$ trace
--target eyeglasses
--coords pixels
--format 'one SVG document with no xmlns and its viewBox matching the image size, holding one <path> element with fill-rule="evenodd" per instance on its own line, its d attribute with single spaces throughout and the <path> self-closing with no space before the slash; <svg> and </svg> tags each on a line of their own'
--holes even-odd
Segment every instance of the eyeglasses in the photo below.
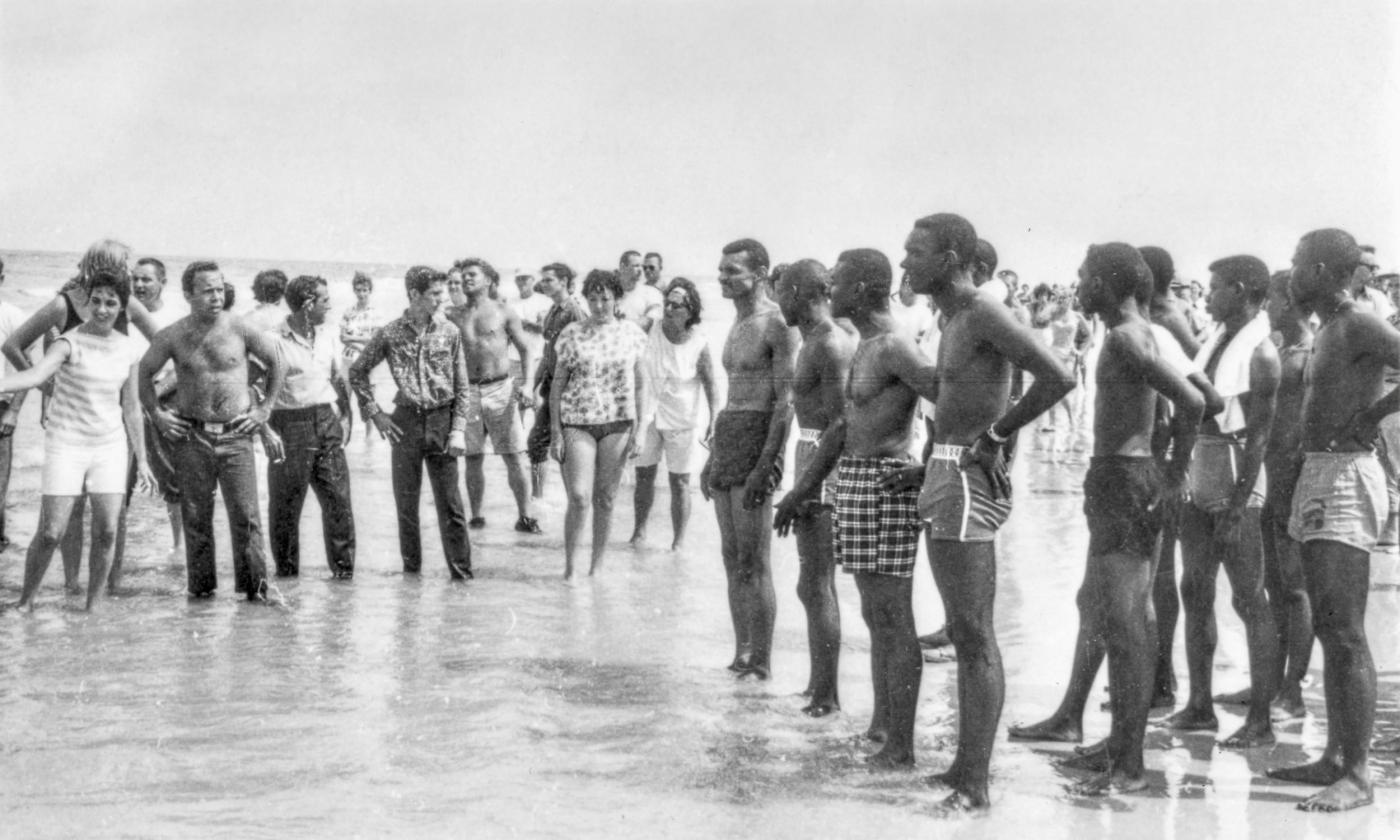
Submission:
<svg viewBox="0 0 1400 840">
<path fill-rule="evenodd" d="M 644 266 L 643 271 L 648 273 L 657 272 L 661 271 L 660 267 L 654 266 Z"/>
</svg>

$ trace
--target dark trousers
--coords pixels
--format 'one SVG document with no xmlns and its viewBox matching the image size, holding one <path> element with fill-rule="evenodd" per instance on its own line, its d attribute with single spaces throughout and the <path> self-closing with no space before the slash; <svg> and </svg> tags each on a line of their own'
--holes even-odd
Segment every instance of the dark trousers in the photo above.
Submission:
<svg viewBox="0 0 1400 840">
<path fill-rule="evenodd" d="M 320 505 L 324 545 L 328 565 L 333 572 L 353 574 L 355 554 L 355 529 L 352 509 L 348 467 L 342 443 L 342 426 L 331 405 L 324 404 L 301 409 L 280 409 L 272 412 L 268 425 L 282 438 L 285 455 L 283 462 L 269 462 L 267 473 L 269 496 L 269 532 L 272 555 L 278 575 L 296 575 L 299 571 L 299 535 L 301 514 L 309 486 L 314 492 Z"/>
<path fill-rule="evenodd" d="M 253 440 L 249 435 L 230 432 L 216 433 L 203 430 L 195 430 L 173 446 L 174 463 L 179 471 L 183 525 L 185 537 L 189 593 L 197 595 L 212 593 L 217 587 L 213 525 L 215 488 L 222 492 L 231 532 L 236 591 L 257 594 L 267 576 L 262 530 L 259 517 Z"/>
<path fill-rule="evenodd" d="M 419 509 L 423 469 L 425 465 L 435 501 L 444 553 L 449 570 L 454 579 L 471 577 L 471 549 L 458 479 L 458 459 L 446 453 L 445 429 L 450 423 L 451 406 L 423 411 L 405 406 L 397 406 L 391 418 L 403 433 L 401 439 L 391 447 L 391 476 L 398 517 L 400 551 L 404 572 L 416 573 L 421 570 L 421 549 Z"/>
<path fill-rule="evenodd" d="M 0 436 L 0 546 L 8 542 L 5 523 L 5 509 L 7 502 L 8 488 L 11 475 L 13 448 L 13 432 Z M 0 401 L 0 415 L 9 409 L 10 401 Z"/>
</svg>

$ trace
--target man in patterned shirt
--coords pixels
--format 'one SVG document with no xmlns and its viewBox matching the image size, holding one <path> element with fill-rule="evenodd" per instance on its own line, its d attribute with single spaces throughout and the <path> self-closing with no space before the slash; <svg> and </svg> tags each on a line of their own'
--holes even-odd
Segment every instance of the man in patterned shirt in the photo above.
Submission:
<svg viewBox="0 0 1400 840">
<path fill-rule="evenodd" d="M 360 402 L 362 413 L 391 444 L 391 475 L 398 517 L 400 549 L 404 572 L 416 574 L 422 569 L 418 511 L 423 469 L 425 462 L 435 501 L 446 560 L 453 580 L 472 578 L 470 546 L 458 480 L 457 458 L 463 455 L 468 414 L 468 384 L 465 354 L 459 328 L 437 316 L 447 297 L 447 278 L 443 273 L 424 266 L 414 266 L 404 276 L 409 309 L 374 335 L 350 370 L 349 381 Z M 398 390 L 392 415 L 383 411 L 376 402 L 370 373 L 382 361 L 387 361 Z"/>
</svg>

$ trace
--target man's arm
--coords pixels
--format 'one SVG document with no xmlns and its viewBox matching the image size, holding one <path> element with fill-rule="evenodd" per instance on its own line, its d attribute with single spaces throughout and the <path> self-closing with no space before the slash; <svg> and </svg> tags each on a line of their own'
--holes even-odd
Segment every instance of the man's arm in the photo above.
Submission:
<svg viewBox="0 0 1400 840">
<path fill-rule="evenodd" d="M 754 510 L 775 488 L 776 465 L 783 456 L 788 430 L 791 423 L 792 411 L 791 399 L 796 355 L 800 342 L 800 334 L 796 328 L 789 327 L 776 312 L 768 319 L 765 337 L 770 347 L 771 361 L 770 374 L 773 391 L 773 408 L 767 437 L 763 448 L 745 483 L 743 502 L 744 510 Z"/>
<path fill-rule="evenodd" d="M 533 406 L 534 383 L 535 377 L 534 360 L 531 349 L 525 340 L 523 323 L 518 313 L 508 306 L 504 306 L 506 317 L 506 330 L 508 339 L 516 349 L 520 359 L 523 381 L 520 391 L 520 400 L 530 402 L 529 408 Z"/>
<path fill-rule="evenodd" d="M 1378 432 L 1379 423 L 1388 416 L 1400 410 L 1400 388 L 1394 388 L 1374 403 L 1357 412 L 1346 428 L 1339 436 L 1340 440 L 1352 439 L 1368 446 L 1374 445 Z M 1396 359 L 1400 359 L 1400 332 L 1377 316 L 1361 320 L 1356 331 L 1360 338 L 1359 347 L 1362 354 L 1375 356 L 1387 365 L 1394 366 Z"/>
<path fill-rule="evenodd" d="M 1184 481 L 1198 429 L 1204 412 L 1205 400 L 1200 391 L 1159 356 L 1152 345 L 1140 346 L 1133 341 L 1115 338 L 1117 334 L 1111 332 L 1102 352 L 1118 354 L 1127 369 L 1138 371 L 1146 384 L 1168 399 L 1174 406 L 1171 428 L 1173 449 L 1168 478 L 1172 494 L 1178 493 Z"/>
<path fill-rule="evenodd" d="M 63 295 L 59 295 L 35 312 L 17 327 L 4 342 L 0 350 L 16 371 L 24 371 L 31 367 L 32 363 L 27 351 L 51 329 L 61 327 L 66 317 L 66 308 Z M 9 413 L 13 418 L 17 418 L 25 398 L 25 392 L 21 391 L 13 394 Z"/>
<path fill-rule="evenodd" d="M 174 360 L 174 335 L 179 327 L 174 327 L 156 334 L 138 364 L 137 377 L 138 395 L 141 406 L 157 428 L 159 432 L 167 437 L 182 438 L 190 432 L 190 423 L 171 412 L 166 411 L 160 406 L 155 381 L 156 375 L 168 363 Z"/>
<path fill-rule="evenodd" d="M 368 419 L 382 412 L 374 397 L 374 389 L 370 374 L 387 356 L 387 342 L 384 336 L 384 330 L 378 330 L 369 340 L 360 354 L 351 365 L 347 375 L 349 386 L 360 402 L 362 415 Z"/>
<path fill-rule="evenodd" d="M 452 373 L 453 384 L 452 418 L 449 439 L 449 450 L 461 455 L 465 448 L 465 431 L 470 412 L 469 376 L 466 360 L 466 347 L 460 331 L 458 331 L 453 342 L 452 359 L 453 369 Z"/>
<path fill-rule="evenodd" d="M 1003 310 L 996 307 L 985 307 L 985 339 L 1005 358 L 1034 377 L 1033 385 L 1003 416 L 992 424 L 993 435 L 1003 440 L 1057 404 L 1075 388 L 1076 381 L 1053 354 L 1048 346 L 1034 336 L 1029 329 L 1017 323 Z"/>
<path fill-rule="evenodd" d="M 707 446 L 712 442 L 716 416 L 718 412 L 717 391 L 710 350 L 708 344 L 701 351 L 697 360 L 697 375 L 700 380 L 706 402 L 708 418 L 705 432 L 701 440 Z"/>
<path fill-rule="evenodd" d="M 264 426 L 279 396 L 285 381 L 286 367 L 276 339 L 269 333 L 258 330 L 241 320 L 234 321 L 241 332 L 249 355 L 259 363 L 266 372 L 266 393 L 262 395 L 262 399 L 246 413 L 245 417 L 257 426 Z"/>
<path fill-rule="evenodd" d="M 778 504 L 774 513 L 773 526 L 780 536 L 786 536 L 799 513 L 801 504 L 815 495 L 822 482 L 836 465 L 844 448 L 846 429 L 844 412 L 840 412 L 824 431 L 816 451 L 805 469 L 796 477 L 793 488 Z"/>
</svg>

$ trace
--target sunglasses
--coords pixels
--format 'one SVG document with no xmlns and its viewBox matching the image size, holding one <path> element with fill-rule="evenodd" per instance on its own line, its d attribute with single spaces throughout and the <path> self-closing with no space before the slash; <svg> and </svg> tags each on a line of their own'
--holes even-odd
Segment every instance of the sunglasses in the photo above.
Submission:
<svg viewBox="0 0 1400 840">
<path fill-rule="evenodd" d="M 665 301 L 663 306 L 667 309 L 688 309 L 689 307 L 688 303 L 684 302 L 669 301 Z"/>
</svg>

